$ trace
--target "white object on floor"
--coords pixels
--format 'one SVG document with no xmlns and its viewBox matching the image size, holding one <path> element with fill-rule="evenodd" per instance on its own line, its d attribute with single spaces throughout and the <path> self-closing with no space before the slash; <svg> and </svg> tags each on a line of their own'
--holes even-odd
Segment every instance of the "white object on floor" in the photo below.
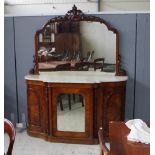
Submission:
<svg viewBox="0 0 155 155">
<path fill-rule="evenodd" d="M 128 136 L 127 135 L 128 140 L 132 141 L 139 142 L 147 144 L 151 143 L 150 142 L 150 128 L 146 125 L 145 121 L 144 123 L 141 119 L 132 119 L 134 120 L 130 120 L 125 123 L 128 128 L 131 129 L 131 130 Z"/>
</svg>

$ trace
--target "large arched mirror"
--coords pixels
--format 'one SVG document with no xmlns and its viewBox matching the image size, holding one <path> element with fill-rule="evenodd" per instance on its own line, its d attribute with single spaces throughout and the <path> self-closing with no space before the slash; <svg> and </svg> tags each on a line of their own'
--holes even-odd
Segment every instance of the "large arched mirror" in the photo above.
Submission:
<svg viewBox="0 0 155 155">
<path fill-rule="evenodd" d="M 81 10 L 77 10 L 76 6 L 73 6 L 73 9 L 69 11 L 65 16 L 59 16 L 52 19 L 47 22 L 43 27 L 43 28 L 37 31 L 35 37 L 35 63 L 34 72 L 39 74 L 39 71 L 45 71 L 68 70 L 78 70 L 77 66 L 81 63 L 89 64 L 89 70 L 94 70 L 99 69 L 104 72 L 113 72 L 117 75 L 122 75 L 122 70 L 120 69 L 118 47 L 119 44 L 118 39 L 118 31 L 102 19 L 95 16 L 85 15 Z"/>
</svg>

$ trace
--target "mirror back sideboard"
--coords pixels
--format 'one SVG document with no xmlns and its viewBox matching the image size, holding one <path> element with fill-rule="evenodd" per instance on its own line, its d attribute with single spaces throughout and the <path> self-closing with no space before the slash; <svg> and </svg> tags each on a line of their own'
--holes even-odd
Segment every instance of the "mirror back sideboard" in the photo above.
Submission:
<svg viewBox="0 0 155 155">
<path fill-rule="evenodd" d="M 121 69 L 119 51 L 119 36 L 118 31 L 101 18 L 95 16 L 85 15 L 80 9 L 79 11 L 75 6 L 64 16 L 59 16 L 50 20 L 39 30 L 35 33 L 35 46 L 34 67 L 30 75 L 25 76 L 27 88 L 28 120 L 28 126 L 27 131 L 29 135 L 39 137 L 49 141 L 56 142 L 76 143 L 87 144 L 94 144 L 98 143 L 98 136 L 97 134 L 100 127 L 102 127 L 104 132 L 104 137 L 108 138 L 108 126 L 110 121 L 124 121 L 125 91 L 126 82 L 128 77 L 125 75 L 125 71 Z M 107 72 L 106 68 L 105 68 L 99 72 L 90 70 L 86 71 L 72 70 L 66 70 L 66 68 L 59 68 L 59 70 L 55 70 L 58 64 L 61 66 L 66 64 L 70 66 L 73 62 L 83 62 L 87 61 L 90 65 L 94 64 L 89 60 L 92 55 L 96 58 L 104 60 L 104 66 L 107 67 L 113 66 L 114 70 L 111 72 Z M 88 60 L 84 58 L 89 54 Z"/>
</svg>

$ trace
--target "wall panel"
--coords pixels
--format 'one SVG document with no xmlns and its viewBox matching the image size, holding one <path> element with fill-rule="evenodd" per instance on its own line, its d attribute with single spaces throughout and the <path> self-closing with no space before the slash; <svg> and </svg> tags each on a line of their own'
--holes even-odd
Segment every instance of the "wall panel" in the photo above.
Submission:
<svg viewBox="0 0 155 155">
<path fill-rule="evenodd" d="M 41 28 L 44 23 L 50 18 L 48 17 L 42 17 L 44 18 L 36 17 L 15 17 L 15 41 L 17 60 L 17 83 L 18 93 L 19 111 L 19 116 L 20 122 L 25 122 L 26 117 L 27 113 L 27 103 L 26 90 L 26 86 L 24 76 L 28 74 L 29 70 L 33 67 L 33 56 L 35 52 L 34 49 L 34 37 L 36 30 Z"/>
<path fill-rule="evenodd" d="M 136 118 L 140 118 L 148 120 L 150 119 L 150 18 L 149 14 L 141 14 L 137 15 L 137 33 L 136 60 L 136 75 L 135 79 L 136 83 L 135 88 L 135 102 L 134 117 Z"/>
<path fill-rule="evenodd" d="M 16 122 L 17 120 L 17 104 L 16 81 L 15 64 L 15 59 L 14 42 L 14 30 L 13 21 L 13 17 L 9 17 L 4 19 L 4 27 L 5 25 L 4 32 L 5 36 L 4 37 L 4 114 L 5 118 L 7 118 L 11 120 L 12 122 Z"/>
</svg>

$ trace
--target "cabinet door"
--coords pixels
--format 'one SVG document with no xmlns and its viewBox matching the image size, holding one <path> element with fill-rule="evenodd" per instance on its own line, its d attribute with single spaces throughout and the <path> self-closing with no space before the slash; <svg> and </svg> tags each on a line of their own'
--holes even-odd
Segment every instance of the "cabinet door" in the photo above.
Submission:
<svg viewBox="0 0 155 155">
<path fill-rule="evenodd" d="M 44 132 L 45 128 L 44 121 L 46 112 L 45 111 L 46 103 L 45 105 L 44 92 L 44 87 L 43 83 L 39 82 L 35 83 L 36 82 L 29 82 L 31 81 L 27 82 L 27 93 L 28 109 L 28 130 L 31 131 Z"/>
<path fill-rule="evenodd" d="M 109 122 L 112 121 L 120 121 L 124 120 L 124 114 L 125 96 L 125 82 L 115 82 L 113 83 L 104 83 L 95 89 L 96 102 L 95 105 L 96 105 L 94 111 L 95 115 L 94 134 L 94 135 L 97 139 L 98 135 L 97 134 L 100 127 L 103 127 L 105 137 L 108 137 L 109 127 Z"/>
<path fill-rule="evenodd" d="M 103 88 L 103 125 L 105 136 L 108 136 L 109 128 L 109 122 L 112 121 L 123 121 L 124 119 L 124 114 L 125 96 L 125 83 L 123 82 L 120 82 L 116 83 L 112 83 L 108 85 Z"/>
<path fill-rule="evenodd" d="M 64 83 L 62 84 L 49 84 L 49 91 L 48 89 L 49 95 L 49 110 L 50 114 L 49 115 L 51 140 L 53 141 L 75 143 L 81 143 L 90 144 L 94 143 L 93 134 L 93 90 L 91 85 L 87 84 L 68 84 Z M 73 95 L 75 95 L 75 99 L 73 99 Z"/>
</svg>

